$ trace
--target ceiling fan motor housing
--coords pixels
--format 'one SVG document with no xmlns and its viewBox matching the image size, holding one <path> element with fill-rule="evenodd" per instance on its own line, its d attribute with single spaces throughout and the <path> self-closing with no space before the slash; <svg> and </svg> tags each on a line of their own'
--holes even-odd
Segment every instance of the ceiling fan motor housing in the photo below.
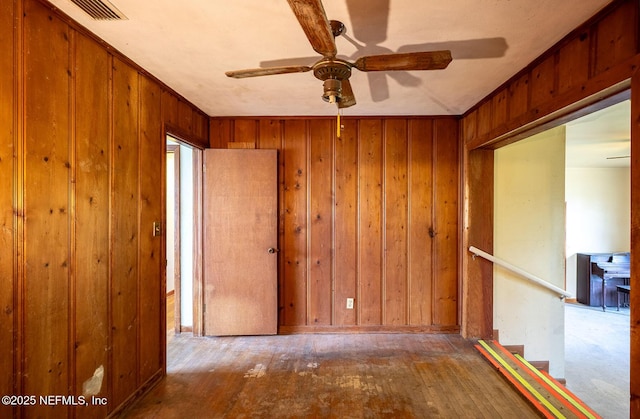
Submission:
<svg viewBox="0 0 640 419">
<path fill-rule="evenodd" d="M 344 61 L 335 59 L 331 60 L 323 60 L 315 64 L 313 68 L 313 72 L 315 77 L 323 81 L 329 79 L 346 80 L 351 76 L 351 65 Z"/>
</svg>

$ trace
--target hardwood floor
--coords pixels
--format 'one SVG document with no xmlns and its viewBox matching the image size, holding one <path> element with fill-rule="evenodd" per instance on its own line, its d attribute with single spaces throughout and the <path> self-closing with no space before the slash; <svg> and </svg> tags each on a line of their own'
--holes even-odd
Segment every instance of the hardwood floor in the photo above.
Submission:
<svg viewBox="0 0 640 419">
<path fill-rule="evenodd" d="M 167 337 L 173 335 L 175 322 L 175 293 L 170 293 L 172 294 L 167 295 L 166 302 L 166 309 L 167 331 Z"/>
<path fill-rule="evenodd" d="M 167 376 L 139 402 L 123 415 L 129 418 L 311 417 L 362 418 L 385 417 L 402 418 L 517 417 L 540 417 L 475 350 L 469 342 L 456 335 L 389 334 L 289 335 L 253 337 L 196 338 L 184 332 L 169 339 Z"/>
</svg>

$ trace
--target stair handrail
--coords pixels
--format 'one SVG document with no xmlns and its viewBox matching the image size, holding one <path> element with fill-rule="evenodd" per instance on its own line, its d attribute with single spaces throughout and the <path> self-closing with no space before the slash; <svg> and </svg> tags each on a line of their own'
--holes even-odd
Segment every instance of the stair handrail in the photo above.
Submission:
<svg viewBox="0 0 640 419">
<path fill-rule="evenodd" d="M 522 269 L 477 248 L 470 245 L 469 250 L 474 256 L 480 256 L 513 272 L 533 282 L 559 294 L 561 299 L 568 298 L 573 298 L 573 295 L 569 293 L 565 290 L 554 285 Z"/>
</svg>

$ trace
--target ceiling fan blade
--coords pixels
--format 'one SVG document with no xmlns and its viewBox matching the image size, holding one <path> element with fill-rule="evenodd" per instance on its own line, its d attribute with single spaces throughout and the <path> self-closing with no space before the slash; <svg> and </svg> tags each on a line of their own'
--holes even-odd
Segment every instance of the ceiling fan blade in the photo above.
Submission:
<svg viewBox="0 0 640 419">
<path fill-rule="evenodd" d="M 445 50 L 450 50 L 452 55 L 453 59 L 469 59 L 492 58 L 504 57 L 509 47 L 504 37 L 495 37 L 493 38 L 485 38 L 451 41 L 427 43 L 406 45 L 399 47 L 396 52 L 401 53 L 407 52 Z"/>
<path fill-rule="evenodd" d="M 224 72 L 228 77 L 237 78 L 242 78 L 263 76 L 272 75 L 293 73 L 310 71 L 313 67 L 305 66 L 284 66 L 282 67 L 276 67 L 262 68 L 248 69 L 232 71 Z"/>
<path fill-rule="evenodd" d="M 319 60 L 317 55 L 312 57 L 302 57 L 279 59 L 260 61 L 259 65 L 262 68 L 276 67 L 289 66 L 295 66 L 312 65 Z"/>
<path fill-rule="evenodd" d="M 433 70 L 446 68 L 452 59 L 451 52 L 447 50 L 442 51 L 420 52 L 365 56 L 356 60 L 354 66 L 361 71 L 399 71 L 422 70 Z"/>
<path fill-rule="evenodd" d="M 623 155 L 625 156 L 618 156 L 606 157 L 606 159 L 620 159 L 629 158 L 632 156 L 628 155 Z"/>
<path fill-rule="evenodd" d="M 344 108 L 352 106 L 356 104 L 355 96 L 354 96 L 352 88 L 349 80 L 347 79 L 342 80 L 341 86 L 342 88 L 342 94 L 341 99 L 338 103 L 338 108 Z"/>
<path fill-rule="evenodd" d="M 287 0 L 299 22 L 313 49 L 320 54 L 327 57 L 332 57 L 336 55 L 337 51 L 333 34 L 330 24 L 326 16 L 321 0 Z"/>
</svg>

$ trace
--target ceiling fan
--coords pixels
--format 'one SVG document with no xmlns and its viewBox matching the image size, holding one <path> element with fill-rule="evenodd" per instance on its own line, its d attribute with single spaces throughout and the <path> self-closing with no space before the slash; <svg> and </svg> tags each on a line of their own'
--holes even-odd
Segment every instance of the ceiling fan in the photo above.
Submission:
<svg viewBox="0 0 640 419">
<path fill-rule="evenodd" d="M 343 23 L 335 20 L 328 21 L 321 0 L 287 0 L 314 50 L 323 57 L 311 66 L 283 66 L 229 71 L 225 73 L 228 77 L 241 78 L 313 71 L 314 76 L 323 82 L 323 93 L 322 98 L 327 102 L 337 104 L 338 108 L 352 107 L 356 102 L 349 79 L 353 68 L 364 72 L 387 71 L 435 70 L 447 68 L 452 59 L 450 50 L 372 55 L 360 57 L 353 63 L 336 57 L 337 53 L 335 38 L 345 33 L 345 27 Z"/>
</svg>

